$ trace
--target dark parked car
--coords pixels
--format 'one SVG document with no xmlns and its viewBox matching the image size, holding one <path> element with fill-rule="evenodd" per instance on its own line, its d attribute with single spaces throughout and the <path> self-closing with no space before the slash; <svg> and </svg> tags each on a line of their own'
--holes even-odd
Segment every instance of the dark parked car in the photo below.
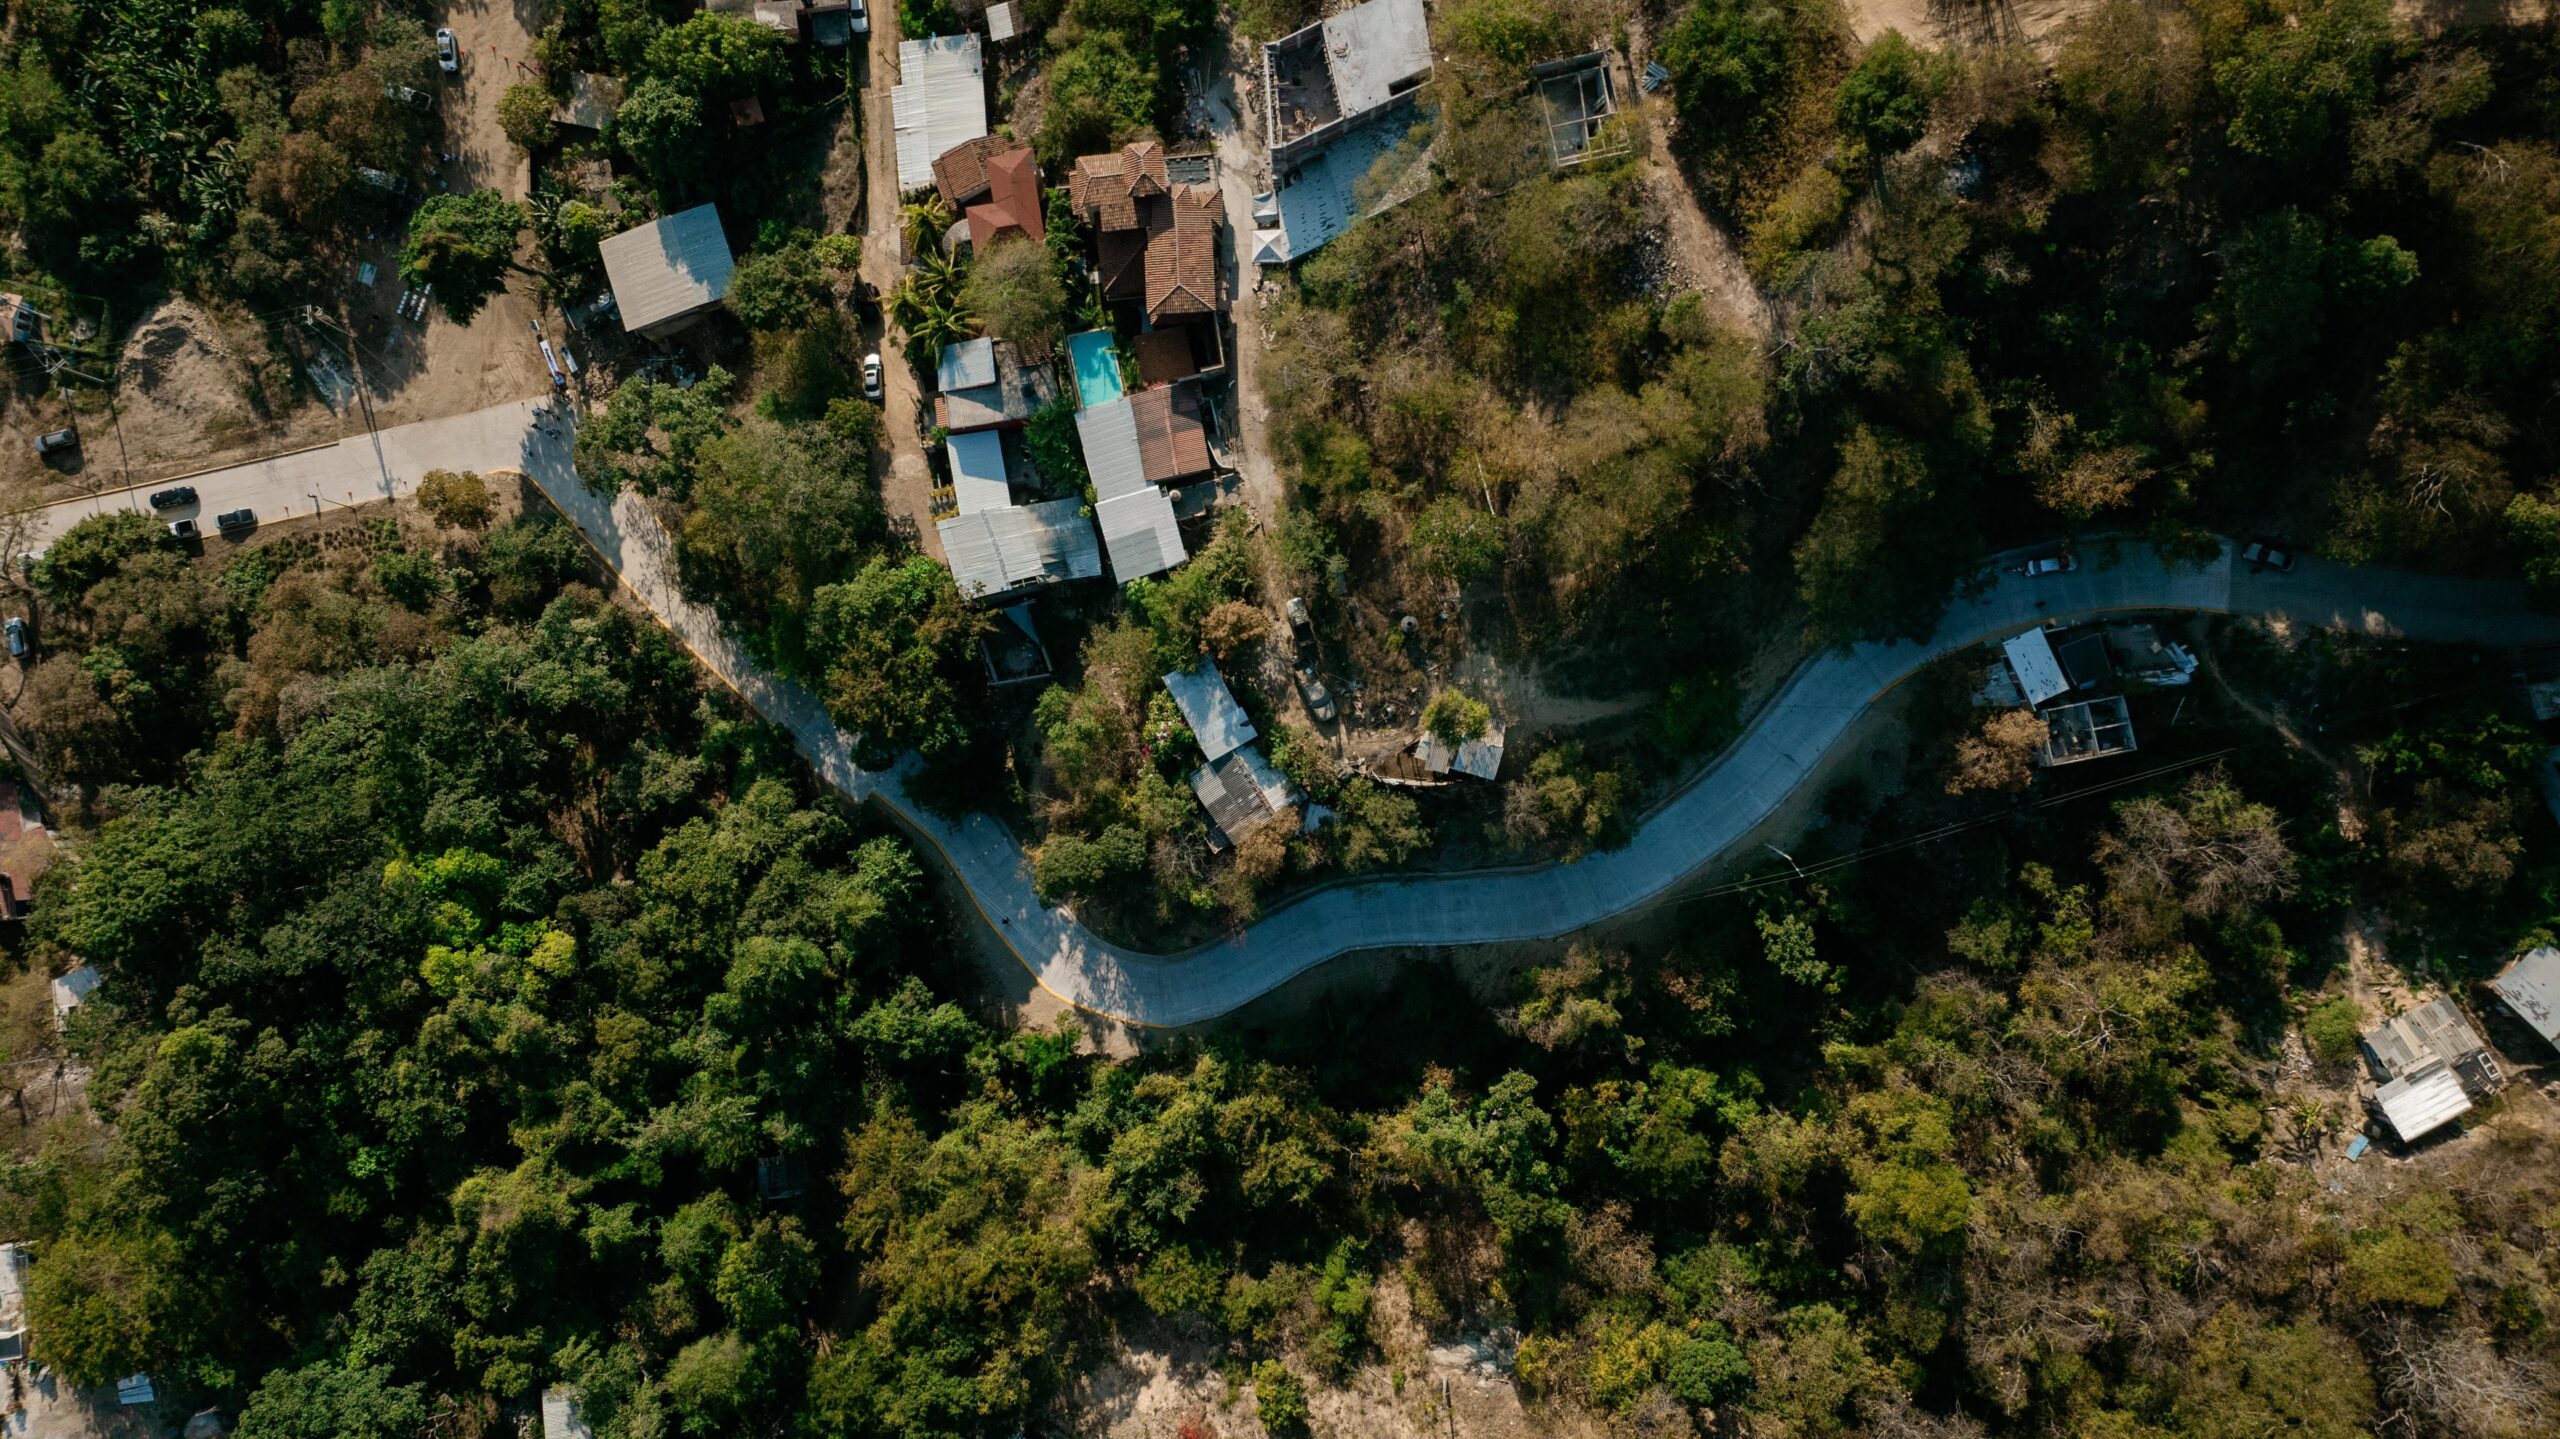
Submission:
<svg viewBox="0 0 2560 1439">
<path fill-rule="evenodd" d="M 251 508 L 242 508 L 222 513 L 216 518 L 217 528 L 225 534 L 252 529 L 257 525 L 256 515 Z"/>
<path fill-rule="evenodd" d="M 23 617 L 11 616 L 5 624 L 5 637 L 9 655 L 13 658 L 25 658 L 33 648 L 27 622 Z"/>
<path fill-rule="evenodd" d="M 1319 723 L 1331 723 L 1336 717 L 1336 708 L 1327 688 L 1312 668 L 1301 666 L 1294 674 L 1309 712 Z"/>
<path fill-rule="evenodd" d="M 149 503 L 154 510 L 164 510 L 194 504 L 198 499 L 198 494 L 194 487 L 182 485 L 156 492 L 150 496 Z"/>
<path fill-rule="evenodd" d="M 1294 645 L 1302 653 L 1315 647 L 1316 639 L 1308 608 L 1301 598 L 1293 596 L 1287 599 L 1284 609 Z"/>
<path fill-rule="evenodd" d="M 2291 551 L 2262 542 L 2252 542 L 2243 549 L 2241 558 L 2254 572 L 2267 569 L 2288 573 L 2294 566 L 2296 560 Z"/>
<path fill-rule="evenodd" d="M 37 453 L 41 458 L 77 449 L 80 442 L 76 429 L 67 428 L 40 435 L 36 442 Z"/>
<path fill-rule="evenodd" d="M 200 539 L 200 528 L 193 518 L 182 518 L 168 523 L 167 528 L 170 535 L 183 541 Z"/>
</svg>

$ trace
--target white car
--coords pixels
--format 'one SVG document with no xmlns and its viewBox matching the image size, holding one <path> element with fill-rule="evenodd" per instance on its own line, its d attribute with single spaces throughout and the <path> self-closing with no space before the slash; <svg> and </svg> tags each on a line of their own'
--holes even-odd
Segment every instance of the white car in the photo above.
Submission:
<svg viewBox="0 0 2560 1439">
<path fill-rule="evenodd" d="M 2035 557 L 2025 562 L 2016 572 L 2031 578 L 2076 571 L 2076 558 L 2066 554 Z"/>
<path fill-rule="evenodd" d="M 883 397 L 883 368 L 881 356 L 876 352 L 865 355 L 862 363 L 863 393 L 865 398 L 877 402 Z"/>
<path fill-rule="evenodd" d="M 870 22 L 867 12 L 866 0 L 851 0 L 850 15 L 850 26 L 852 33 L 866 35 L 870 32 Z"/>
<path fill-rule="evenodd" d="M 459 71 L 459 51 L 453 32 L 448 28 L 439 28 L 435 33 L 435 38 L 439 67 L 446 75 L 456 75 Z"/>
</svg>

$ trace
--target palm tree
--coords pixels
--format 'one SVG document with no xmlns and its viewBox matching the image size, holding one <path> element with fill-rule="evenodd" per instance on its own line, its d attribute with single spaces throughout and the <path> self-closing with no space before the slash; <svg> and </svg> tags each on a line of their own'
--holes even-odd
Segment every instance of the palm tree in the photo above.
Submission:
<svg viewBox="0 0 2560 1439">
<path fill-rule="evenodd" d="M 905 203 L 900 211 L 908 252 L 919 257 L 940 254 L 940 239 L 956 219 L 951 208 L 938 192 L 927 192 L 921 199 Z"/>
</svg>

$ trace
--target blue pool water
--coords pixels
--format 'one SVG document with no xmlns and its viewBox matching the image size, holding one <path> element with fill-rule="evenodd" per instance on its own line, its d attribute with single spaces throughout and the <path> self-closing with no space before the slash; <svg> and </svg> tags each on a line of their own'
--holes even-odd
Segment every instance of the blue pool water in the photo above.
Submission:
<svg viewBox="0 0 2560 1439">
<path fill-rule="evenodd" d="M 1110 332 L 1097 330 L 1074 334 L 1066 340 L 1081 405 L 1088 408 L 1107 403 L 1122 396 L 1124 392 L 1119 365 Z"/>
</svg>

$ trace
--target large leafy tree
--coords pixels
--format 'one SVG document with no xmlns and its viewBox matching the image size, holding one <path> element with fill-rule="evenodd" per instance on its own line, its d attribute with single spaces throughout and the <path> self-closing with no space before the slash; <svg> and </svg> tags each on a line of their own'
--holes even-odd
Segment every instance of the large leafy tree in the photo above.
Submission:
<svg viewBox="0 0 2560 1439">
<path fill-rule="evenodd" d="M 457 323 L 466 323 L 504 286 L 506 273 L 515 267 L 514 252 L 527 223 L 523 208 L 491 190 L 433 196 L 413 212 L 400 260 L 401 277 L 406 285 L 435 287 L 434 299 L 440 311 Z"/>
<path fill-rule="evenodd" d="M 849 580 L 817 590 L 811 612 L 811 643 L 830 710 L 843 727 L 859 736 L 867 752 L 882 756 L 913 748 L 930 757 L 954 749 L 968 734 L 968 695 L 974 691 L 978 664 L 976 644 L 987 619 L 963 602 L 948 570 L 924 556 L 912 556 L 902 561 L 874 558 Z"/>
</svg>

